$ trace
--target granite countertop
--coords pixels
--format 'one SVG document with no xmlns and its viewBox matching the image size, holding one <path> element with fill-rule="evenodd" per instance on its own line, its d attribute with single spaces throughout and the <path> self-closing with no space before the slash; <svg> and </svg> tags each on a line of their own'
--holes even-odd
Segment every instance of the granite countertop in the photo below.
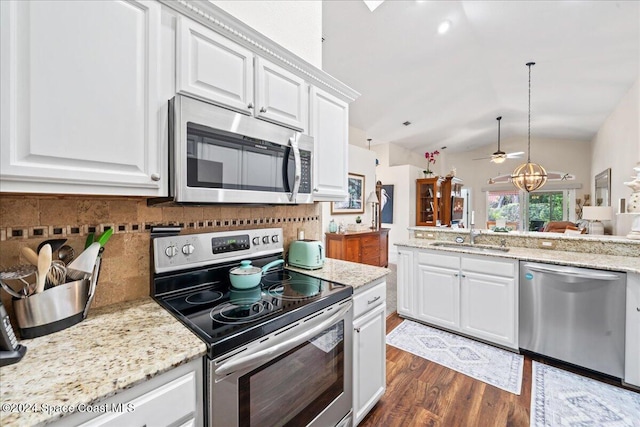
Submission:
<svg viewBox="0 0 640 427">
<path fill-rule="evenodd" d="M 150 298 L 139 300 L 92 310 L 89 316 L 82 322 L 62 331 L 41 337 L 21 341 L 27 348 L 26 356 L 18 363 L 0 368 L 0 402 L 2 406 L 0 413 L 0 423 L 3 427 L 33 425 L 51 422 L 63 416 L 63 411 L 38 411 L 12 412 L 5 404 L 47 405 L 49 409 L 59 405 L 72 406 L 93 404 L 103 399 L 206 354 L 206 347 L 204 343 L 163 308 Z"/>
<path fill-rule="evenodd" d="M 392 271 L 387 268 L 380 267 L 340 260 L 327 258 L 323 268 L 315 270 L 308 270 L 300 268 L 288 266 L 288 269 L 306 274 L 310 276 L 354 287 L 354 292 L 359 288 L 384 277 Z"/>
<path fill-rule="evenodd" d="M 480 253 L 462 246 L 458 248 L 435 246 L 436 240 L 422 239 L 418 238 L 396 243 L 396 246 L 464 253 L 522 260 L 524 261 L 541 262 L 552 264 L 599 269 L 613 271 L 621 271 L 635 273 L 640 273 L 640 259 L 634 256 L 624 256 L 597 254 L 522 247 L 509 247 L 509 252 L 502 252 Z"/>
</svg>

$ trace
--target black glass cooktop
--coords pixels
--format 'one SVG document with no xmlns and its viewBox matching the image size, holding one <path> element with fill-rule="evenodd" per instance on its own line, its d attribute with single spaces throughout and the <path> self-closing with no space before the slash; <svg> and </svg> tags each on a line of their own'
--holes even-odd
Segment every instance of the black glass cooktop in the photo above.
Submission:
<svg viewBox="0 0 640 427">
<path fill-rule="evenodd" d="M 173 313 L 209 345 L 209 357 L 214 358 L 261 337 L 348 297 L 352 294 L 352 288 L 284 269 L 271 272 L 264 275 L 259 286 L 249 289 L 234 289 L 229 283 L 227 271 L 205 274 L 194 272 L 190 275 L 197 279 L 206 279 L 202 283 L 191 285 L 183 292 L 175 292 L 163 298 L 156 298 L 159 302 Z"/>
</svg>

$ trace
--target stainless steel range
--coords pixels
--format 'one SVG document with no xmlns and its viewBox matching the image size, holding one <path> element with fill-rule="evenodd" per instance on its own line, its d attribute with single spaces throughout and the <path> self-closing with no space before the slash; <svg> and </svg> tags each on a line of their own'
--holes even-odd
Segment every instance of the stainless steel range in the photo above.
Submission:
<svg viewBox="0 0 640 427">
<path fill-rule="evenodd" d="M 202 339 L 208 346 L 208 360 L 205 370 L 207 420 L 208 426 L 351 426 L 352 392 L 352 288 L 323 280 L 283 268 L 281 263 L 263 274 L 259 285 L 249 289 L 237 289 L 230 285 L 229 271 L 239 266 L 241 260 L 249 260 L 253 266 L 261 267 L 283 258 L 282 228 L 265 229 L 155 237 L 152 242 L 154 266 L 152 296 Z"/>
</svg>

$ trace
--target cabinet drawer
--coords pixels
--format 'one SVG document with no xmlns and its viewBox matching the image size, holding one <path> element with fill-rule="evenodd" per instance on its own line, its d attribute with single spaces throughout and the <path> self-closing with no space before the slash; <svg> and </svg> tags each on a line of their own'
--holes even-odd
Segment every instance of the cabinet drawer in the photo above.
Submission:
<svg viewBox="0 0 640 427">
<path fill-rule="evenodd" d="M 196 372 L 189 373 L 124 404 L 123 409 L 132 408 L 131 412 L 126 411 L 108 413 L 93 419 L 86 423 L 82 424 L 82 427 L 88 427 L 128 425 L 169 425 L 189 416 L 195 416 L 197 410 L 196 405 Z"/>
<path fill-rule="evenodd" d="M 375 247 L 379 247 L 379 236 L 375 235 L 371 236 L 365 236 L 361 238 L 361 243 L 363 247 L 368 247 L 366 246 Z"/>
<path fill-rule="evenodd" d="M 367 290 L 357 294 L 353 297 L 354 309 L 354 313 L 353 315 L 354 319 L 386 301 L 386 282 L 383 282 Z"/>
<path fill-rule="evenodd" d="M 460 265 L 460 257 L 457 255 L 448 255 L 438 254 L 431 252 L 418 252 L 418 263 L 421 264 L 444 268 L 459 269 Z"/>
<path fill-rule="evenodd" d="M 486 257 L 480 258 L 463 257 L 461 261 L 461 266 L 463 271 L 475 272 L 512 278 L 516 276 L 515 266 L 515 262 L 498 260 Z"/>
<path fill-rule="evenodd" d="M 361 252 L 361 256 L 363 260 L 369 258 L 376 258 L 378 257 L 380 252 L 380 248 L 377 246 L 363 246 Z"/>
</svg>

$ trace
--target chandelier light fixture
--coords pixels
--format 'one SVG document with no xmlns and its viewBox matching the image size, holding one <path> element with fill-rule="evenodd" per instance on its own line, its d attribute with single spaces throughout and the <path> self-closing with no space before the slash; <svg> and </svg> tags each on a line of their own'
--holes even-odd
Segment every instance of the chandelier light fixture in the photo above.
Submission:
<svg viewBox="0 0 640 427">
<path fill-rule="evenodd" d="M 513 172 L 511 176 L 512 183 L 518 188 L 527 192 L 532 192 L 544 186 L 547 180 L 547 172 L 541 165 L 531 162 L 530 150 L 531 140 L 531 67 L 536 64 L 534 62 L 530 62 L 525 65 L 529 68 L 529 93 L 528 116 L 528 146 L 527 155 L 528 153 L 527 163 L 518 166 Z"/>
</svg>

